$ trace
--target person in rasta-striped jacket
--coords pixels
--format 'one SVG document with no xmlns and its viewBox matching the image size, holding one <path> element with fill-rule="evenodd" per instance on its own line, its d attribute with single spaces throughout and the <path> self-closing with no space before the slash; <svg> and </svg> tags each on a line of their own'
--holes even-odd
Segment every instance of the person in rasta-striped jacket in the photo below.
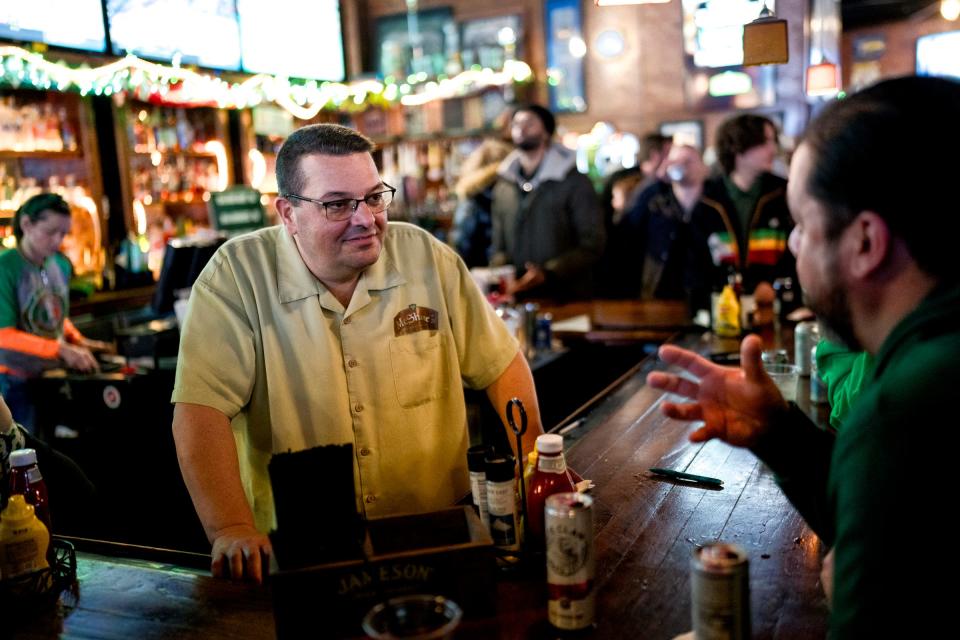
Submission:
<svg viewBox="0 0 960 640">
<path fill-rule="evenodd" d="M 772 283 L 776 278 L 791 277 L 796 281 L 795 259 L 786 246 L 793 224 L 786 200 L 786 180 L 771 173 L 777 150 L 777 129 L 768 118 L 753 114 L 742 114 L 727 120 L 718 130 L 715 143 L 720 171 L 705 182 L 700 202 L 717 212 L 718 216 L 705 218 L 701 223 L 709 225 L 708 242 L 714 264 L 732 268 L 742 274 L 745 293 L 751 293 L 760 282 Z"/>
</svg>

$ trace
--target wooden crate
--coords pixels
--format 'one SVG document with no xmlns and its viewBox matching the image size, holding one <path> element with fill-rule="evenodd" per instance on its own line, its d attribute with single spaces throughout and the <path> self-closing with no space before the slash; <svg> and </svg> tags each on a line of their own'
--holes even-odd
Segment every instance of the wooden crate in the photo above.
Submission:
<svg viewBox="0 0 960 640">
<path fill-rule="evenodd" d="M 367 523 L 365 558 L 324 564 L 288 571 L 273 569 L 270 578 L 278 639 L 303 637 L 306 631 L 317 637 L 342 637 L 363 636 L 360 623 L 367 611 L 377 603 L 399 595 L 418 593 L 441 595 L 452 599 L 463 609 L 465 618 L 488 616 L 494 613 L 496 588 L 495 581 L 496 563 L 490 536 L 471 507 L 462 506 L 425 514 L 393 517 L 371 520 Z"/>
</svg>

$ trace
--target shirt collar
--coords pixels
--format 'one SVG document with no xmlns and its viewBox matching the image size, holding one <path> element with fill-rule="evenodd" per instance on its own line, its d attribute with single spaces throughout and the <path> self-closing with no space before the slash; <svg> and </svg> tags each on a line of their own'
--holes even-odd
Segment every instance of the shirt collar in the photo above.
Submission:
<svg viewBox="0 0 960 640">
<path fill-rule="evenodd" d="M 322 306 L 342 312 L 342 307 L 324 285 L 310 271 L 304 262 L 293 238 L 285 228 L 281 226 L 278 231 L 280 238 L 277 244 L 278 295 L 281 303 L 288 303 L 314 296 L 319 296 Z M 362 273 L 350 305 L 354 308 L 369 301 L 369 291 L 383 290 L 403 284 L 405 280 L 396 265 L 390 246 L 390 233 L 388 228 L 379 259 Z"/>
</svg>

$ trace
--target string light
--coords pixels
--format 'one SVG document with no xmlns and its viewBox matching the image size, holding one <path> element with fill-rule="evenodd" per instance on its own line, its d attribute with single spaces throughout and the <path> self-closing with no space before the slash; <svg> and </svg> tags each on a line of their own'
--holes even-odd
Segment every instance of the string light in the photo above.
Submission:
<svg viewBox="0 0 960 640">
<path fill-rule="evenodd" d="M 127 94 L 142 100 L 159 99 L 167 104 L 243 109 L 267 102 L 275 103 L 299 119 L 310 120 L 323 109 L 361 111 L 371 106 L 384 106 L 398 102 L 413 105 L 463 95 L 490 87 L 528 83 L 534 76 L 529 66 L 520 61 L 508 60 L 501 71 L 476 67 L 464 71 L 454 77 L 431 81 L 425 73 L 414 74 L 400 82 L 391 77 L 386 82 L 363 80 L 350 83 L 318 82 L 293 83 L 288 78 L 263 74 L 254 75 L 240 82 L 230 82 L 215 76 L 174 65 L 170 66 L 149 62 L 132 55 L 98 67 L 83 64 L 72 68 L 62 61 L 51 62 L 42 55 L 15 46 L 0 46 L 0 85 L 6 84 L 16 88 L 23 86 L 100 95 Z"/>
</svg>

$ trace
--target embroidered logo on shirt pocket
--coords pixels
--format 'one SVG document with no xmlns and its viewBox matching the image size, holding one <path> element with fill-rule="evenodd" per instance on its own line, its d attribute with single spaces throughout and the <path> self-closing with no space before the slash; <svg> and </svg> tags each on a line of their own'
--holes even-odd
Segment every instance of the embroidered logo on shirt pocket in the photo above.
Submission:
<svg viewBox="0 0 960 640">
<path fill-rule="evenodd" d="M 390 340 L 390 353 L 396 391 L 400 405 L 405 408 L 415 407 L 446 395 L 449 384 L 448 366 L 443 336 L 439 331 L 420 331 L 415 333 L 395 337 Z"/>
</svg>

